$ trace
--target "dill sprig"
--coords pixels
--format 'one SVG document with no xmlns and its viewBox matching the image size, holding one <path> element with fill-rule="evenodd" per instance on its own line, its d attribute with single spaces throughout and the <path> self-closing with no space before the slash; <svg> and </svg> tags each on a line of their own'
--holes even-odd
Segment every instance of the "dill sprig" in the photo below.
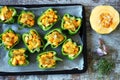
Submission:
<svg viewBox="0 0 120 80">
<path fill-rule="evenodd" d="M 112 60 L 104 59 L 106 58 L 101 58 L 98 62 L 96 66 L 97 71 L 101 74 L 104 75 L 105 74 L 109 74 L 115 66 L 115 64 Z"/>
</svg>

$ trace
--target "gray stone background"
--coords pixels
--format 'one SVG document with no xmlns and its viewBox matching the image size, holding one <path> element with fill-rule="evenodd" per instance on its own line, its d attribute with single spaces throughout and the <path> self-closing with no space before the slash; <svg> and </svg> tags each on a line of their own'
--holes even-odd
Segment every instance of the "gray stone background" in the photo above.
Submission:
<svg viewBox="0 0 120 80">
<path fill-rule="evenodd" d="M 90 67 L 91 66 L 91 62 L 90 61 L 92 58 L 92 51 L 94 51 L 98 45 L 97 42 L 100 37 L 104 40 L 111 50 L 110 49 L 110 54 L 111 56 L 114 60 L 116 64 L 115 63 L 115 68 L 110 75 L 106 75 L 101 78 L 101 80 L 120 80 L 120 24 L 117 28 L 117 29 L 110 34 L 106 35 L 102 35 L 98 34 L 91 29 L 90 26 L 89 22 L 89 18 L 91 11 L 95 5 L 96 6 L 102 4 L 112 5 L 115 8 L 120 12 L 120 0 L 0 0 L 0 5 L 9 5 L 14 4 L 15 6 L 15 4 L 19 5 L 34 4 L 65 4 L 76 3 L 83 4 L 85 6 L 86 14 L 87 31 L 87 41 L 88 53 L 87 51 L 88 55 L 88 67 L 89 67 L 87 71 L 88 72 L 86 72 L 82 74 L 70 74 L 72 75 L 68 74 L 64 75 L 63 74 L 57 75 L 36 75 L 32 76 L 34 75 L 24 76 L 0 76 L 0 80 L 98 80 L 98 74 L 97 72 L 93 72 Z"/>
</svg>

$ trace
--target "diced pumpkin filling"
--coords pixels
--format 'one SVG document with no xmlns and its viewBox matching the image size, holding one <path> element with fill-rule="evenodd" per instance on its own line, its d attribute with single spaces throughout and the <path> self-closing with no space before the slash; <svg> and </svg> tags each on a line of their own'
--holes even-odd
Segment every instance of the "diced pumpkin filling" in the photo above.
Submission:
<svg viewBox="0 0 120 80">
<path fill-rule="evenodd" d="M 43 25 L 46 27 L 47 27 L 56 22 L 58 18 L 57 14 L 54 12 L 56 11 L 54 11 L 50 9 L 50 10 L 45 12 L 41 17 L 40 21 L 42 24 Z"/>
<path fill-rule="evenodd" d="M 18 40 L 19 39 L 18 36 L 19 35 L 17 35 L 13 32 L 7 32 L 2 35 L 2 40 L 4 44 L 8 49 L 12 47 Z"/>
<path fill-rule="evenodd" d="M 47 36 L 47 39 L 52 45 L 56 46 L 60 45 L 58 44 L 64 40 L 64 36 L 60 33 L 57 31 L 53 31 L 52 33 Z"/>
<path fill-rule="evenodd" d="M 42 47 L 41 40 L 41 39 L 38 34 L 34 31 L 30 31 L 30 33 L 24 37 L 26 39 L 24 39 L 26 43 L 27 44 L 29 49 L 32 50 L 40 47 L 41 45 Z"/>
<path fill-rule="evenodd" d="M 17 50 L 13 50 L 12 53 L 13 55 L 11 64 L 15 66 L 18 65 L 22 65 L 26 64 L 26 63 L 25 50 L 23 49 L 15 49 Z"/>
<path fill-rule="evenodd" d="M 40 56 L 39 58 L 40 66 L 44 68 L 48 67 L 47 68 L 53 67 L 56 63 L 56 60 L 54 58 L 54 54 L 51 52 L 47 53 L 46 53 Z"/>
<path fill-rule="evenodd" d="M 10 8 L 9 10 L 7 6 L 3 6 L 5 7 L 1 8 L 0 19 L 4 21 L 10 19 L 12 17 L 13 13 L 13 12 Z"/>
<path fill-rule="evenodd" d="M 66 42 L 63 46 L 63 51 L 70 56 L 74 56 L 78 53 L 79 49 L 78 46 L 71 41 Z"/>
<path fill-rule="evenodd" d="M 32 26 L 36 23 L 35 22 L 33 15 L 29 13 L 23 13 L 21 16 L 19 21 L 21 22 L 19 23 L 22 23 L 26 25 Z"/>
<path fill-rule="evenodd" d="M 64 16 L 63 18 L 64 22 L 63 27 L 66 29 L 73 31 L 73 32 L 80 26 L 81 22 L 80 20 L 76 20 L 76 19 L 72 17 Z"/>
<path fill-rule="evenodd" d="M 100 16 L 100 23 L 102 26 L 103 27 L 109 28 L 112 24 L 113 23 L 113 19 L 109 13 L 102 13 Z"/>
</svg>

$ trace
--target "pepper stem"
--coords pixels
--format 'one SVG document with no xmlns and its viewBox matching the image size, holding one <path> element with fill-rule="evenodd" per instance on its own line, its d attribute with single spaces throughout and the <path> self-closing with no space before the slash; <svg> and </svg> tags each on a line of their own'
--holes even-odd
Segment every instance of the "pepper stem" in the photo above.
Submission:
<svg viewBox="0 0 120 80">
<path fill-rule="evenodd" d="M 61 58 L 55 57 L 55 60 L 59 61 L 63 61 Z"/>
<path fill-rule="evenodd" d="M 40 48 L 37 48 L 36 51 L 39 52 L 40 52 Z"/>
<path fill-rule="evenodd" d="M 49 42 L 47 42 L 43 48 L 44 51 L 49 44 Z"/>
</svg>

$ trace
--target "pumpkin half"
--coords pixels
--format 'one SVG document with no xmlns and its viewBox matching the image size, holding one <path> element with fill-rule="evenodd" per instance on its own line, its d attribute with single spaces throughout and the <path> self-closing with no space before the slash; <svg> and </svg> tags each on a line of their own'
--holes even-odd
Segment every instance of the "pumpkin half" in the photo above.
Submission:
<svg viewBox="0 0 120 80">
<path fill-rule="evenodd" d="M 101 6 L 96 6 L 92 11 L 90 17 L 90 22 L 92 29 L 96 31 L 97 33 L 102 34 L 108 34 L 112 32 L 114 30 L 115 30 L 119 23 L 120 22 L 119 15 L 118 11 L 113 8 L 112 6 L 104 5 L 99 5 Z"/>
</svg>

